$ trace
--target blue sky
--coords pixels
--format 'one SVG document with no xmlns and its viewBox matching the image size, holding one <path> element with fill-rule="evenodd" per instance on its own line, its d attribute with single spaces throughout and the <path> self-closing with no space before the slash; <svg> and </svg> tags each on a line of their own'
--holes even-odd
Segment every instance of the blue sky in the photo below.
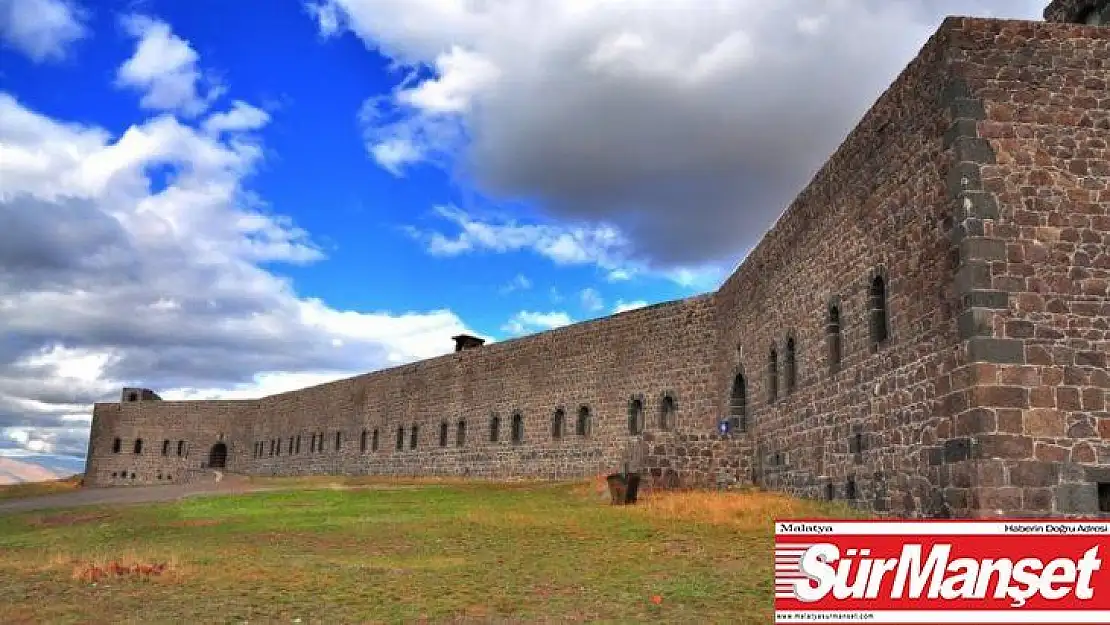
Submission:
<svg viewBox="0 0 1110 625">
<path fill-rule="evenodd" d="M 689 287 L 649 276 L 630 284 L 604 281 L 605 272 L 589 264 L 560 267 L 528 250 L 505 254 L 474 254 L 445 259 L 428 253 L 404 228 L 434 222 L 434 206 L 454 205 L 466 210 L 499 210 L 500 204 L 485 197 L 466 180 L 453 180 L 452 172 L 430 167 L 415 167 L 400 178 L 375 165 L 368 156 L 355 115 L 368 97 L 387 96 L 405 74 L 351 35 L 324 40 L 305 8 L 296 2 L 245 0 L 234 2 L 193 2 L 99 3 L 88 8 L 89 37 L 73 44 L 65 61 L 45 66 L 24 55 L 4 51 L 4 82 L 27 105 L 50 117 L 97 125 L 119 134 L 151 112 L 142 109 L 134 91 L 113 86 L 116 69 L 134 52 L 135 42 L 119 26 L 120 15 L 137 8 L 167 23 L 199 56 L 198 66 L 226 84 L 227 94 L 212 103 L 215 111 L 238 99 L 267 110 L 273 120 L 260 132 L 268 157 L 245 183 L 268 203 L 270 211 L 287 216 L 310 233 L 328 259 L 305 267 L 274 267 L 274 271 L 293 279 L 302 297 L 317 297 L 340 309 L 414 311 L 449 307 L 485 336 L 504 337 L 503 325 L 516 310 L 565 312 L 575 320 L 608 312 L 620 301 L 660 301 L 689 295 L 714 285 L 711 279 Z M 535 207 L 516 202 L 506 209 L 529 224 L 538 223 Z M 581 291 L 593 287 L 609 307 L 582 307 Z M 250 30 L 258 37 L 243 37 Z"/>
<path fill-rule="evenodd" d="M 969 1 L 710 3 L 433 2 L 429 0 L 288 0 L 182 1 L 0 0 L 0 326 L 0 453 L 84 453 L 92 402 L 114 399 L 123 385 L 150 386 L 166 398 L 254 397 L 446 353 L 460 331 L 500 340 L 714 289 L 758 240 L 882 90 L 948 13 L 1037 18 L 1041 2 Z"/>
</svg>

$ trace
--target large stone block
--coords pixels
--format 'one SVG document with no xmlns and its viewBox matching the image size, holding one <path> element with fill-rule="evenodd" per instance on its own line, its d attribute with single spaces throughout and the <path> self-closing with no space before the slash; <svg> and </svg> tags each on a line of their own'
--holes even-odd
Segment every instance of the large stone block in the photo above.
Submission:
<svg viewBox="0 0 1110 625">
<path fill-rule="evenodd" d="M 1024 433 L 1029 436 L 1044 438 L 1059 438 L 1065 436 L 1066 422 L 1064 414 L 1054 409 L 1031 409 L 1024 412 Z"/>
<path fill-rule="evenodd" d="M 1030 437 L 1006 434 L 989 434 L 977 437 L 975 448 L 975 457 L 986 459 L 996 458 L 1001 459 L 1028 459 L 1033 457 L 1033 441 Z"/>
<path fill-rule="evenodd" d="M 1096 484 L 1090 483 L 1070 483 L 1057 486 L 1055 490 L 1056 503 L 1055 512 L 1066 514 L 1091 515 L 1098 513 L 1098 493 Z"/>
<path fill-rule="evenodd" d="M 1011 483 L 1025 487 L 1048 487 L 1055 486 L 1059 481 L 1059 472 L 1058 465 L 1054 463 L 1035 461 L 1023 461 L 1015 464 L 1010 470 L 1010 477 Z"/>
</svg>

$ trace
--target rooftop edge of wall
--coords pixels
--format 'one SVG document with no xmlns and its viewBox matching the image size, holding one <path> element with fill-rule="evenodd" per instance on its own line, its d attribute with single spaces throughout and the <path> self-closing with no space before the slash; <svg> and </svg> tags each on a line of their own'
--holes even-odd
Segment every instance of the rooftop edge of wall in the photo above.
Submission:
<svg viewBox="0 0 1110 625">
<path fill-rule="evenodd" d="M 246 404 L 254 403 L 256 404 L 263 398 L 249 398 L 247 399 L 192 399 L 170 400 L 161 400 L 134 402 L 124 402 L 120 401 L 108 402 L 93 402 L 94 410 L 110 408 L 120 409 L 125 405 L 140 405 L 149 408 L 158 407 L 160 408 L 170 406 L 194 405 L 202 402 L 209 405 L 224 405 L 240 407 Z"/>
<path fill-rule="evenodd" d="M 475 349 L 454 352 L 376 370 L 284 392 L 247 399 L 177 400 L 164 400 L 146 403 L 161 405 L 189 405 L 203 402 L 207 404 L 227 403 L 236 405 L 281 397 L 312 390 L 317 391 L 354 382 L 358 380 L 380 375 L 395 375 L 437 363 L 488 355 L 492 352 L 503 352 L 531 342 L 553 341 L 566 336 L 619 320 L 625 321 L 639 317 L 649 317 L 667 308 L 679 308 L 701 304 L 709 304 L 716 293 L 711 292 L 658 303 L 594 319 L 585 320 L 564 326 L 524 336 L 487 344 Z M 93 406 L 122 406 L 121 402 L 99 402 Z"/>
</svg>

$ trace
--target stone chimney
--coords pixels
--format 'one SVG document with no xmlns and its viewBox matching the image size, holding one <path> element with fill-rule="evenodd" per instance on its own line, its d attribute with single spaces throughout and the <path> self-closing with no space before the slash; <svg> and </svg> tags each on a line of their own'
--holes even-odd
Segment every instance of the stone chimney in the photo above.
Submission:
<svg viewBox="0 0 1110 625">
<path fill-rule="evenodd" d="M 1110 26 L 1110 0 L 1053 0 L 1043 12 L 1045 20 L 1051 22 Z"/>
<path fill-rule="evenodd" d="M 121 402 L 134 402 L 139 401 L 162 400 L 159 396 L 150 389 L 130 387 L 126 387 L 122 389 Z"/>
<path fill-rule="evenodd" d="M 456 336 L 452 337 L 456 344 L 455 348 L 455 352 L 459 352 L 464 350 L 477 348 L 483 345 L 485 340 L 474 336 L 463 334 L 461 334 Z"/>
</svg>

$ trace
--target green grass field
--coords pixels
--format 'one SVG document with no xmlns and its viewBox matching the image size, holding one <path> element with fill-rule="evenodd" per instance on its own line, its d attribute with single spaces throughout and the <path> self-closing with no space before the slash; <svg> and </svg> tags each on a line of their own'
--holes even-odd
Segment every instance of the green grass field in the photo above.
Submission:
<svg viewBox="0 0 1110 625">
<path fill-rule="evenodd" d="M 0 516 L 0 623 L 245 623 L 578 622 L 767 623 L 772 615 L 772 519 L 792 516 L 840 518 L 859 516 L 845 509 L 763 493 L 646 493 L 637 506 L 610 507 L 600 484 L 506 484 L 335 479 L 275 482 L 282 490 L 244 495 L 196 498 L 168 504 L 135 505 L 120 509 L 84 508 Z"/>
</svg>

